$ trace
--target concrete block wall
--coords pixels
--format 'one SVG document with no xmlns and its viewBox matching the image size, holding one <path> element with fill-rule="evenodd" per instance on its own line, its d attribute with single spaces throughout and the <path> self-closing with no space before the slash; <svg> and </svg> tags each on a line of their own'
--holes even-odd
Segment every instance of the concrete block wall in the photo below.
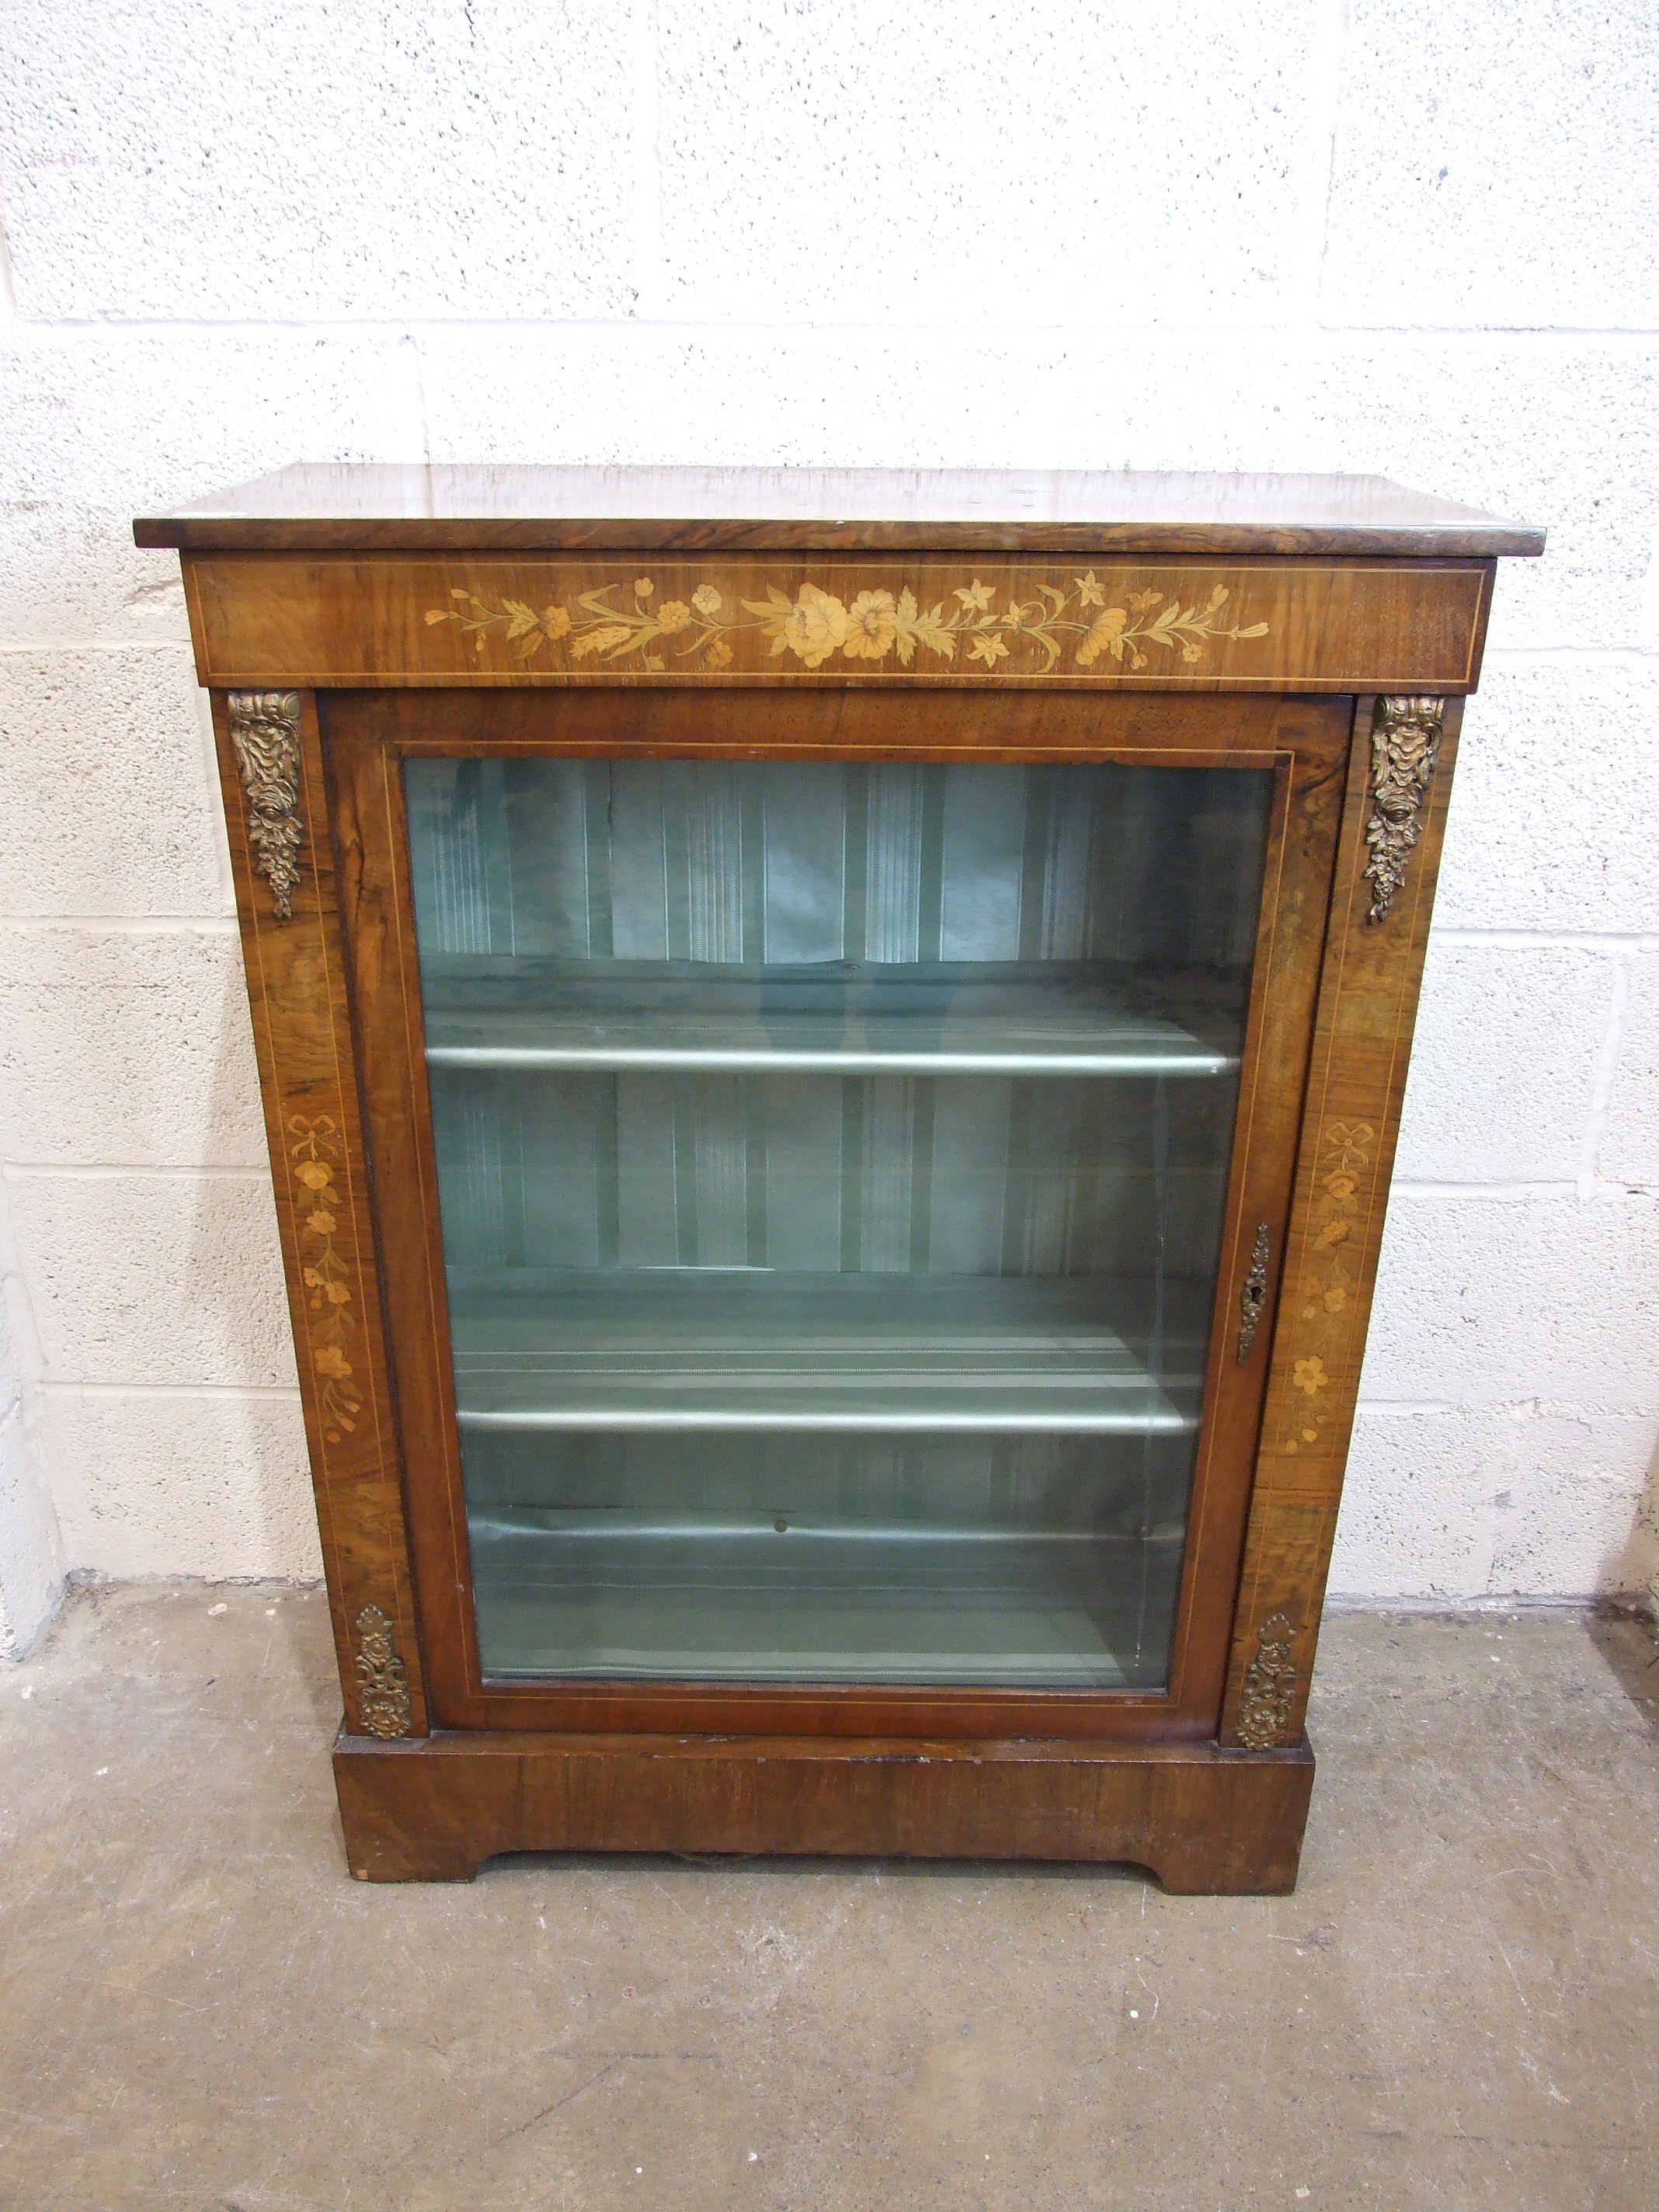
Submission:
<svg viewBox="0 0 1659 2212">
<path fill-rule="evenodd" d="M 0 1202 L 0 1662 L 25 1656 L 55 1611 L 63 1585 L 64 1561 L 55 1512 L 48 1492 L 37 1432 L 39 1354 L 33 1340 L 28 1309 L 6 1211 Z"/>
<path fill-rule="evenodd" d="M 23 1638 L 58 1572 L 312 1575 L 317 1564 L 222 836 L 173 560 L 132 549 L 128 518 L 296 458 L 1364 470 L 1549 526 L 1549 556 L 1504 571 L 1484 690 L 1470 709 L 1334 1587 L 1372 1597 L 1580 1594 L 1650 1585 L 1659 1392 L 1659 885 L 1650 825 L 1658 813 L 1659 30 L 1644 0 L 1194 0 L 1176 18 L 1119 0 L 13 0 L 0 16 L 0 1152 L 12 1244 L 13 1380 L 0 1389 L 0 1590 Z"/>
</svg>

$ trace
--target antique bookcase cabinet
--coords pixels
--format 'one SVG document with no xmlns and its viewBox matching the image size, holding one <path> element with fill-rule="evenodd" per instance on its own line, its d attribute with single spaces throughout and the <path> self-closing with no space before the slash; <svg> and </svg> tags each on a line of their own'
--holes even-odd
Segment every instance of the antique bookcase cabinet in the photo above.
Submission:
<svg viewBox="0 0 1659 2212">
<path fill-rule="evenodd" d="M 526 1848 L 951 1855 L 1139 1862 L 1174 1891 L 1285 1891 L 1293 1883 L 1314 1767 L 1303 1717 L 1364 1339 L 1462 696 L 1474 689 L 1496 557 L 1541 550 L 1540 535 L 1368 479 L 343 468 L 292 469 L 136 531 L 181 553 L 201 683 L 210 689 L 345 1711 L 334 1760 L 350 1869 L 362 1879 L 468 1878 L 490 1853 Z"/>
</svg>

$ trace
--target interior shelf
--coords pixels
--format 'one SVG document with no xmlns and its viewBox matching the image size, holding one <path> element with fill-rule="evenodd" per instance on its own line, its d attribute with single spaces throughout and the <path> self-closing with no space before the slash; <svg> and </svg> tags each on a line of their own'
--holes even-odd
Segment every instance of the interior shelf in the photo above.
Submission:
<svg viewBox="0 0 1659 2212">
<path fill-rule="evenodd" d="M 453 1276 L 450 1291 L 459 1419 L 463 1431 L 1014 1431 L 1101 1435 L 1188 1432 L 1199 1425 L 1207 1320 L 1200 1297 L 1184 1284 L 1155 1299 L 1151 1283 L 1132 1279 L 792 1275 L 766 1269 L 661 1269 Z"/>
<path fill-rule="evenodd" d="M 1141 1686 L 1158 1680 L 1166 1661 L 1163 1637 L 1146 1638 L 1147 1601 L 1167 1608 L 1180 1571 L 1180 1534 L 1148 1542 L 1073 1529 L 1044 1532 L 811 1523 L 726 1516 L 520 1512 L 507 1518 L 487 1511 L 471 1519 L 475 1587 L 495 1676 L 640 1674 L 657 1679 L 738 1677 L 751 1680 L 969 1682 L 1106 1688 Z"/>
<path fill-rule="evenodd" d="M 1139 1009 L 1095 975 L 1052 963 L 1008 981 L 1008 963 L 992 979 L 973 968 L 908 969 L 878 976 L 835 965 L 811 972 L 678 975 L 670 963 L 607 963 L 603 978 L 536 962 L 450 963 L 449 973 L 428 988 L 427 1057 L 434 1066 L 549 1070 L 681 1069 L 690 1071 L 923 1075 L 990 1073 L 1013 1076 L 1214 1077 L 1237 1070 L 1239 1059 L 1164 1013 Z"/>
</svg>

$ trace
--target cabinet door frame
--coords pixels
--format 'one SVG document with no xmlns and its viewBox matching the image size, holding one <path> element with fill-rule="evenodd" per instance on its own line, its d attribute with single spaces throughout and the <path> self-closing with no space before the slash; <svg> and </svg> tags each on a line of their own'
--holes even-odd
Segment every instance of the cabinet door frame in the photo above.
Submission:
<svg viewBox="0 0 1659 2212">
<path fill-rule="evenodd" d="M 315 741 L 329 785 L 339 936 L 352 1011 L 340 1042 L 355 1063 L 368 1146 L 362 1164 L 390 1340 L 386 1415 L 398 1431 L 401 1516 L 418 1619 L 418 1659 L 434 1725 L 454 1729 L 731 1733 L 830 1736 L 1214 1739 L 1236 1637 L 1235 1611 L 1281 1256 L 1285 1250 L 1353 719 L 1351 699 L 1089 694 L 1066 686 L 1043 694 L 748 691 L 720 696 L 688 689 L 491 694 L 355 691 L 323 695 Z M 1200 1431 L 1169 1686 L 1162 1692 L 578 1680 L 565 1684 L 483 1681 L 471 1600 L 403 802 L 402 760 L 430 756 L 1098 762 L 1270 769 L 1275 787 Z M 1266 1299 L 1249 1357 L 1237 1358 L 1241 1298 L 1261 1224 L 1271 1252 Z"/>
</svg>

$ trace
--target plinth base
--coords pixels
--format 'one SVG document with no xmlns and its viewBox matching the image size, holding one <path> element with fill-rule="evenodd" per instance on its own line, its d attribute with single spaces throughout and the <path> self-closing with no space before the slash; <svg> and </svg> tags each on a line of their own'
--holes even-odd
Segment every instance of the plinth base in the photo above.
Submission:
<svg viewBox="0 0 1659 2212">
<path fill-rule="evenodd" d="M 1133 1863 L 1150 1870 L 1170 1893 L 1286 1893 L 1294 1887 L 1315 1764 L 1309 1747 L 1255 1753 L 1201 1743 L 1113 1745 L 1073 1741 L 951 1742 L 914 1740 L 544 1734 L 473 1731 L 392 1741 L 340 1734 L 333 1760 L 349 1866 L 360 1880 L 471 1880 L 484 1859 L 508 1850 L 657 1851 Z"/>
</svg>

